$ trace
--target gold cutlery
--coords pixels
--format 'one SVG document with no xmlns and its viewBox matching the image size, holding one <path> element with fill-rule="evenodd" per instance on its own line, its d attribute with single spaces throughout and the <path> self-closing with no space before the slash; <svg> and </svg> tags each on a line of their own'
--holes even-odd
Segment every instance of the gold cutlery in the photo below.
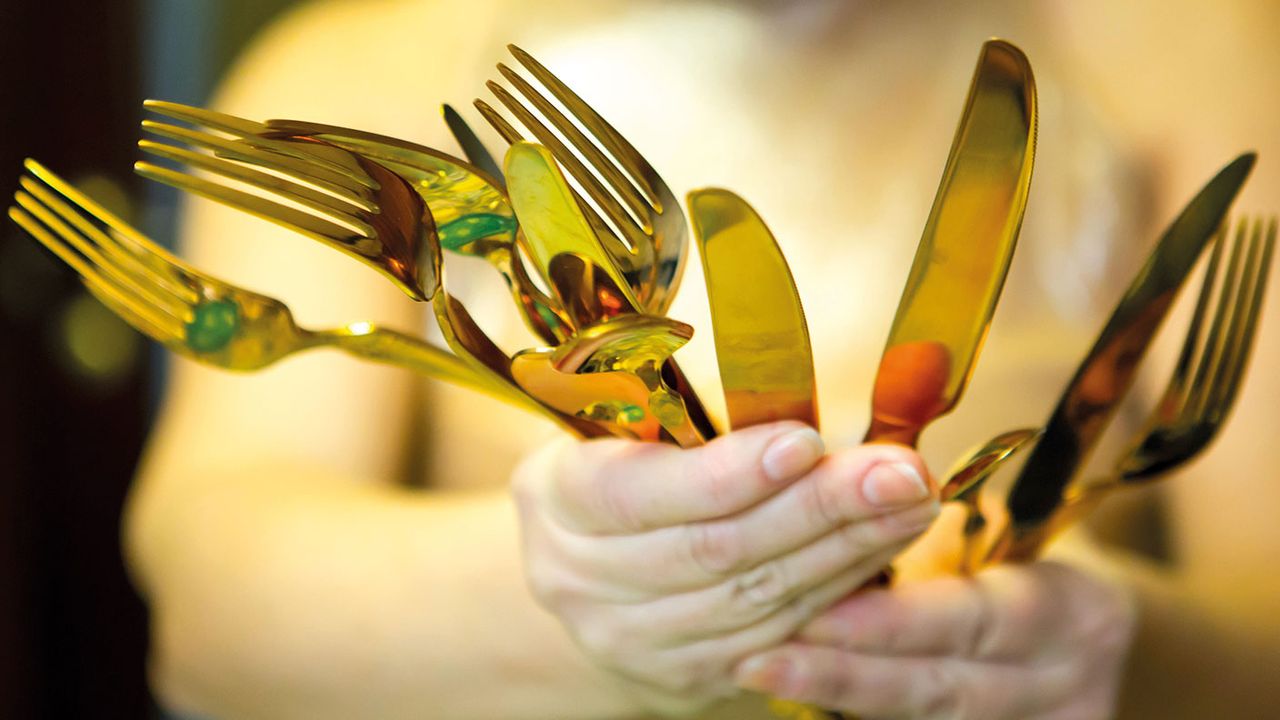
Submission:
<svg viewBox="0 0 1280 720">
<path fill-rule="evenodd" d="M 446 125 L 462 150 L 468 162 L 484 171 L 505 191 L 505 181 L 503 177 L 501 167 L 471 127 L 452 106 L 446 103 L 442 105 L 442 115 Z"/>
<path fill-rule="evenodd" d="M 547 147 L 595 205 L 579 202 L 604 247 L 627 278 L 631 289 L 646 313 L 665 315 L 678 288 L 687 254 L 687 231 L 680 205 L 668 186 L 639 152 L 602 117 L 538 61 L 515 45 L 508 46 L 513 56 L 541 86 L 542 90 L 503 63 L 497 68 L 525 103 L 494 81 L 486 84 L 493 94 L 542 145 Z M 478 99 L 474 104 L 488 122 L 511 144 L 523 138 L 516 129 L 489 105 Z M 572 120 L 557 108 L 557 103 L 570 113 Z"/>
<path fill-rule="evenodd" d="M 984 44 L 941 182 L 898 307 L 874 385 L 872 421 L 865 440 L 888 440 L 914 446 L 924 426 L 953 409 L 966 385 L 992 317 L 1012 257 L 1025 208 L 1035 154 L 1036 92 L 1030 66 L 1023 52 L 1003 40 L 990 40 Z"/>
<path fill-rule="evenodd" d="M 426 203 L 438 225 L 437 231 L 442 249 L 483 258 L 502 274 L 527 326 L 541 339 L 555 344 L 573 332 L 558 307 L 530 280 L 514 246 L 518 226 L 500 180 L 483 171 L 445 153 L 395 138 L 342 127 L 295 120 L 272 120 L 260 123 L 204 109 L 159 101 L 146 101 L 148 109 L 196 126 L 203 126 L 233 136 L 231 141 L 204 133 L 182 137 L 178 140 L 207 147 L 210 138 L 222 141 L 212 149 L 224 159 L 217 164 L 224 171 L 239 170 L 237 178 L 260 188 L 264 181 L 261 173 L 252 176 L 230 159 L 272 170 L 280 160 L 280 146 L 297 154 L 296 145 L 287 142 L 304 138 L 316 139 L 378 163 L 408 181 Z M 343 167 L 356 163 L 346 153 L 331 154 L 326 158 Z M 289 188 L 291 192 L 306 191 L 295 184 Z M 155 145 L 149 142 L 143 149 L 154 152 Z M 188 162 L 187 155 L 176 160 Z"/>
<path fill-rule="evenodd" d="M 28 160 L 9 216 L 78 273 L 88 290 L 129 324 L 177 353 L 208 365 L 236 371 L 259 370 L 299 351 L 326 346 L 337 348 L 357 357 L 397 365 L 518 404 L 527 404 L 527 399 L 482 380 L 455 356 L 418 338 L 360 321 L 329 330 L 308 330 L 296 325 L 288 308 L 280 301 L 236 286 L 200 272 L 175 257 L 34 160 Z"/>
<path fill-rule="evenodd" d="M 809 335 L 797 289 L 777 242 L 755 210 L 736 194 L 724 189 L 703 189 L 688 194 L 689 211 L 702 260 L 718 363 L 731 430 L 783 419 L 794 419 L 818 427 L 816 388 Z"/>
<path fill-rule="evenodd" d="M 1200 331 L 1213 293 L 1226 233 L 1225 224 L 1218 233 L 1183 346 L 1171 377 L 1143 432 L 1116 463 L 1111 474 L 1069 488 L 1065 498 L 1049 523 L 1049 538 L 1079 520 L 1116 491 L 1157 481 L 1204 450 L 1222 429 L 1240 389 L 1257 328 L 1276 240 L 1276 221 L 1274 217 L 1267 224 L 1256 218 L 1251 227 L 1245 219 L 1240 222 L 1217 299 L 1212 322 L 1202 340 Z"/>
<path fill-rule="evenodd" d="M 385 275 L 414 300 L 427 300 L 437 291 L 440 271 L 440 246 L 427 240 L 436 233 L 431 215 L 422 199 L 405 184 L 393 182 L 394 173 L 376 163 L 317 140 L 259 138 L 253 143 L 146 119 L 141 126 L 151 134 L 185 144 L 227 154 L 231 158 L 246 158 L 243 162 L 143 139 L 138 144 L 145 152 L 215 174 L 204 178 L 141 161 L 134 165 L 138 174 L 209 198 L 292 229 L 351 256 Z M 290 203 L 285 204 L 232 187 L 240 181 Z M 221 130 L 239 119 L 226 116 L 210 129 Z M 169 106 L 151 102 L 147 108 L 168 114 Z"/>
<path fill-rule="evenodd" d="M 602 246 L 551 153 L 541 145 L 517 140 L 507 151 L 504 168 L 510 198 L 521 224 L 525 244 L 534 265 L 549 282 L 559 303 L 570 315 L 580 334 L 587 327 L 621 314 L 642 314 L 640 304 L 612 257 Z M 645 406 L 656 404 L 665 410 L 656 416 L 665 429 L 684 446 L 701 444 L 707 438 L 693 425 L 688 406 L 693 395 L 673 389 L 662 371 L 663 367 L 675 367 L 668 354 L 652 373 L 648 371 L 649 354 L 637 356 L 636 371 L 646 370 L 642 378 L 654 395 Z M 600 401 L 620 399 L 601 397 Z"/>
<path fill-rule="evenodd" d="M 1028 461 L 1021 470 L 1006 501 L 1009 521 L 987 555 L 988 562 L 1033 560 L 1051 531 L 1051 519 L 1062 503 L 1068 485 L 1129 388 L 1140 360 L 1202 250 L 1220 227 L 1229 208 L 1256 161 L 1256 155 L 1248 152 L 1227 165 L 1199 192 L 1168 229 L 1141 268 L 1062 395 Z"/>
</svg>

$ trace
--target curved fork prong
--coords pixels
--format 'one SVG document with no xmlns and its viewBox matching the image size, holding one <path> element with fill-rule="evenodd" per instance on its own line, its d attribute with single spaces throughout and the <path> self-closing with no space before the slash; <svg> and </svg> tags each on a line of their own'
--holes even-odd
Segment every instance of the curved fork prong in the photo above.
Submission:
<svg viewBox="0 0 1280 720">
<path fill-rule="evenodd" d="M 1238 324 L 1233 317 L 1233 345 L 1231 353 L 1224 361 L 1222 370 L 1215 381 L 1206 412 L 1207 418 L 1218 427 L 1222 426 L 1238 394 L 1251 352 L 1265 295 L 1270 266 L 1275 246 L 1276 225 L 1273 217 L 1266 231 L 1262 219 L 1256 220 L 1246 269 L 1247 291 L 1243 279 L 1238 301 L 1237 315 L 1241 318 Z"/>
<path fill-rule="evenodd" d="M 1208 331 L 1183 412 L 1181 417 L 1191 421 L 1202 416 L 1207 405 L 1211 381 L 1216 374 L 1229 340 L 1227 329 L 1231 318 L 1242 261 L 1247 220 L 1241 219 L 1231 245 L 1231 251 L 1220 291 L 1217 298 L 1213 321 Z"/>
<path fill-rule="evenodd" d="M 261 150 L 310 162 L 347 178 L 368 189 L 378 189 L 379 185 L 348 156 L 343 154 L 318 154 L 315 149 L 293 142 L 288 142 L 266 136 L 272 134 L 272 128 L 266 124 L 202 108 L 164 101 L 146 100 L 143 104 L 145 108 L 158 114 L 197 126 L 205 127 L 243 140 Z"/>
<path fill-rule="evenodd" d="M 190 318 L 190 306 L 183 299 L 145 279 L 141 279 L 120 266 L 114 259 L 108 257 L 88 239 L 71 227 L 39 199 L 20 189 L 14 197 L 19 206 L 40 221 L 44 227 L 56 235 L 65 247 L 76 254 L 89 267 L 73 264 L 64 253 L 57 253 L 83 276 L 120 288 L 137 296 L 149 306 L 178 320 L 185 321 Z"/>
<path fill-rule="evenodd" d="M 627 206 L 643 227 L 649 225 L 648 217 L 653 211 L 658 199 L 651 197 L 641 197 L 641 193 L 634 182 L 623 174 L 614 161 L 605 155 L 594 142 L 590 139 L 540 92 L 522 77 L 506 65 L 499 63 L 497 68 L 519 93 L 535 106 L 541 115 L 581 154 L 586 158 L 588 165 L 606 180 L 614 192 Z"/>
<path fill-rule="evenodd" d="M 1213 245 L 1210 258 L 1205 269 L 1196 303 L 1186 336 L 1174 370 L 1153 416 L 1153 422 L 1163 425 L 1171 425 L 1177 422 L 1179 416 L 1186 408 L 1188 381 L 1193 364 L 1198 356 L 1202 326 L 1215 287 L 1225 239 L 1227 223 L 1223 222 L 1211 241 Z"/>
<path fill-rule="evenodd" d="M 360 234 L 337 223 L 255 195 L 223 186 L 205 179 L 185 174 L 144 162 L 137 162 L 134 167 L 135 172 L 149 179 L 171 185 L 181 190 L 197 194 L 277 224 L 363 258 L 375 256 L 381 249 L 381 243 L 375 238 Z"/>
<path fill-rule="evenodd" d="M 656 172 L 636 149 L 615 129 L 574 92 L 531 55 L 515 45 L 508 45 L 508 49 L 517 60 L 565 106 L 583 125 L 587 127 L 609 152 L 620 167 L 628 173 L 658 212 L 664 211 L 653 183 L 661 183 Z"/>
<path fill-rule="evenodd" d="M 347 175 L 317 164 L 310 158 L 285 155 L 260 149 L 242 140 L 224 138 L 204 132 L 144 119 L 141 126 L 144 131 L 178 142 L 207 149 L 229 158 L 277 171 L 313 185 L 331 194 L 336 195 L 368 210 L 374 209 L 366 194 L 367 188 Z"/>
<path fill-rule="evenodd" d="M 87 245 L 100 255 L 99 265 L 108 265 L 128 275 L 131 282 L 139 287 L 154 289 L 158 300 L 175 301 L 183 306 L 191 306 L 199 302 L 200 296 L 185 283 L 176 269 L 160 263 L 150 262 L 103 230 L 56 194 L 56 189 L 45 186 L 30 176 L 24 176 L 19 179 L 20 186 L 63 222 L 71 225 L 75 229 L 55 227 L 46 222 L 57 233 L 79 249 L 86 258 L 95 261 L 81 245 Z"/>
<path fill-rule="evenodd" d="M 526 107 L 503 87 L 492 81 L 486 84 L 495 97 L 534 135 L 538 142 L 549 149 L 557 161 L 588 195 L 616 229 L 622 233 L 630 247 L 626 247 L 615 238 L 603 237 L 602 242 L 615 241 L 617 246 L 608 249 L 617 257 L 629 257 L 648 250 L 652 254 L 652 239 L 645 233 L 643 228 L 618 201 L 582 163 L 570 149 Z M 577 194 L 575 189 L 575 198 L 581 207 L 588 207 Z M 623 255 L 616 254 L 619 249 Z"/>
<path fill-rule="evenodd" d="M 374 235 L 374 228 L 354 214 L 356 208 L 332 195 L 314 189 L 285 177 L 274 175 L 252 167 L 221 158 L 147 140 L 139 140 L 138 147 L 146 153 L 213 173 L 266 191 L 351 226 L 367 235 Z"/>
<path fill-rule="evenodd" d="M 36 218 L 36 213 L 26 212 L 23 195 L 27 198 L 27 202 L 35 202 L 28 194 L 18 192 L 14 199 L 25 207 L 10 207 L 8 214 L 11 219 L 75 271 L 96 296 L 107 296 L 115 303 L 126 308 L 129 314 L 124 319 L 137 321 L 134 327 L 162 342 L 181 339 L 182 335 L 181 322 L 167 313 L 158 312 L 155 307 L 144 299 L 137 297 L 130 286 L 122 285 L 99 272 L 92 264 L 55 235 L 55 231 Z"/>
</svg>

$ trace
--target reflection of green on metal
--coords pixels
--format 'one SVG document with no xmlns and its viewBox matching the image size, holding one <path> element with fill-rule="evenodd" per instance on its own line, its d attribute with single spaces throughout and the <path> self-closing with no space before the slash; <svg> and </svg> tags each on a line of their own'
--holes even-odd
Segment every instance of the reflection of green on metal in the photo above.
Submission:
<svg viewBox="0 0 1280 720">
<path fill-rule="evenodd" d="M 578 415 L 590 420 L 625 424 L 641 422 L 645 419 L 645 410 L 639 406 L 631 403 L 619 401 L 603 401 L 594 403 L 585 408 Z"/>
<path fill-rule="evenodd" d="M 211 300 L 195 306 L 193 319 L 185 325 L 185 337 L 187 346 L 197 352 L 215 352 L 226 346 L 238 330 L 240 322 L 240 310 L 233 300 Z"/>
<path fill-rule="evenodd" d="M 500 234 L 513 232 L 517 226 L 514 218 L 502 215 L 487 213 L 474 213 L 457 218 L 438 227 L 438 235 L 442 248 L 449 250 L 457 250 L 478 239 Z"/>
</svg>

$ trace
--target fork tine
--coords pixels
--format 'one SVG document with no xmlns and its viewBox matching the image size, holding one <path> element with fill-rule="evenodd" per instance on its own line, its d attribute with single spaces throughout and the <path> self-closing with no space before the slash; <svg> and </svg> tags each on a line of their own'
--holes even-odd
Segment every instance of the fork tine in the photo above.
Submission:
<svg viewBox="0 0 1280 720">
<path fill-rule="evenodd" d="M 198 168 L 232 179 L 237 180 L 287 199 L 344 223 L 353 225 L 369 236 L 373 234 L 373 228 L 352 214 L 352 206 L 333 196 L 282 177 L 224 159 L 143 139 L 138 142 L 139 148 L 150 154 Z M 362 208 L 376 212 L 376 205 L 364 201 Z"/>
<path fill-rule="evenodd" d="M 135 172 L 149 179 L 164 183 L 185 191 L 201 195 L 234 208 L 272 222 L 361 257 L 375 257 L 381 248 L 381 242 L 373 237 L 359 234 L 351 229 L 337 223 L 255 195 L 223 186 L 205 179 L 181 173 L 143 161 L 134 164 Z"/>
<path fill-rule="evenodd" d="M 116 304 L 128 309 L 126 320 L 136 320 L 139 330 L 161 341 L 181 338 L 181 319 L 161 311 L 147 299 L 138 297 L 135 288 L 100 272 L 92 261 L 75 250 L 67 242 L 66 225 L 60 229 L 47 222 L 48 214 L 43 212 L 35 198 L 19 190 L 15 195 L 15 200 L 21 207 L 9 207 L 9 217 L 75 271 L 90 290 L 98 297 L 107 296 Z"/>
<path fill-rule="evenodd" d="M 167 297 L 176 300 L 183 306 L 189 306 L 199 301 L 199 294 L 182 282 L 174 268 L 166 267 L 162 264 L 144 262 L 144 258 L 124 246 L 114 237 L 105 232 L 82 214 L 54 194 L 55 190 L 39 183 L 33 177 L 25 176 L 19 179 L 20 186 L 63 222 L 68 223 L 80 232 L 78 239 L 69 229 L 64 232 L 46 222 L 60 236 L 74 238 L 67 241 L 79 248 L 81 242 L 88 243 L 95 252 L 109 254 L 113 266 L 121 272 L 128 274 L 131 282 L 141 288 L 151 288 L 166 295 L 157 295 L 157 300 Z M 81 250 L 81 254 L 92 259 L 89 254 Z"/>
<path fill-rule="evenodd" d="M 625 177 L 614 161 L 609 158 L 571 121 L 540 92 L 521 76 L 504 64 L 499 63 L 497 69 L 518 91 L 536 107 L 543 116 L 582 154 L 587 158 L 589 164 L 608 181 L 613 190 L 628 206 L 636 218 L 644 219 L 658 202 L 651 192 L 648 197 L 642 199 L 634 181 Z M 647 224 L 641 219 L 640 225 Z"/>
<path fill-rule="evenodd" d="M 78 233 L 33 195 L 20 190 L 15 193 L 15 200 L 21 208 L 36 218 L 49 230 L 61 239 L 63 245 L 72 250 L 92 268 L 94 279 L 129 291 L 145 300 L 148 305 L 182 321 L 189 319 L 189 307 L 186 302 L 145 279 L 139 279 L 105 256 L 89 239 Z"/>
<path fill-rule="evenodd" d="M 202 108 L 164 101 L 144 100 L 144 109 L 197 126 L 203 126 L 241 139 L 262 150 L 315 163 L 344 176 L 369 189 L 378 189 L 378 184 L 348 155 L 341 153 L 316 154 L 315 149 L 265 136 L 273 131 L 270 125 Z"/>
<path fill-rule="evenodd" d="M 1193 314 L 1174 370 L 1154 413 L 1155 421 L 1168 424 L 1176 421 L 1180 412 L 1184 411 L 1188 388 L 1187 384 L 1193 363 L 1197 359 L 1203 322 L 1214 291 L 1226 236 L 1227 223 L 1225 221 L 1214 234 L 1210 258 L 1205 269 Z"/>
<path fill-rule="evenodd" d="M 527 52 L 512 44 L 507 47 L 514 57 L 576 117 L 592 131 L 613 157 L 619 166 L 629 174 L 657 211 L 662 212 L 663 208 L 651 181 L 661 182 L 656 172 L 636 149 L 602 117 L 598 114 L 574 92 Z"/>
<path fill-rule="evenodd" d="M 366 186 L 345 174 L 316 163 L 310 158 L 300 158 L 267 151 L 253 146 L 243 141 L 224 138 L 200 131 L 144 119 L 140 125 L 146 132 L 193 146 L 202 147 L 238 160 L 279 171 L 301 180 L 356 204 L 368 204 L 365 198 Z"/>
<path fill-rule="evenodd" d="M 490 81 L 487 86 L 499 101 L 537 138 L 538 142 L 550 149 L 557 160 L 586 192 L 633 248 L 638 249 L 648 245 L 652 242 L 645 232 L 651 228 L 641 226 L 633 216 L 564 143 L 526 107 L 502 86 Z M 530 94 L 537 97 L 539 93 L 516 75 L 512 82 L 522 94 Z M 510 79 L 514 74 L 500 64 L 499 69 Z M 647 208 L 642 207 L 636 211 L 642 215 L 647 215 Z M 537 101 L 530 100 L 537 106 Z"/>
<path fill-rule="evenodd" d="M 1230 341 L 1227 331 L 1233 312 L 1233 303 L 1240 274 L 1248 219 L 1242 218 L 1238 224 L 1234 239 L 1231 244 L 1231 253 L 1216 302 L 1213 321 L 1207 335 L 1183 411 L 1183 417 L 1199 417 L 1203 415 L 1208 399 L 1211 381 L 1217 372 Z"/>
<path fill-rule="evenodd" d="M 481 114 L 484 118 L 499 134 L 508 144 L 513 144 L 525 138 L 491 106 L 481 99 L 475 99 L 472 104 Z"/>
<path fill-rule="evenodd" d="M 1238 296 L 1237 323 L 1233 317 L 1233 343 L 1229 359 L 1224 359 L 1223 367 L 1213 384 L 1214 390 L 1208 404 L 1207 415 L 1221 427 L 1221 421 L 1229 412 L 1238 394 L 1251 352 L 1266 291 L 1266 287 L 1275 244 L 1276 223 L 1273 217 L 1264 233 L 1264 222 L 1260 219 L 1256 220 L 1250 245 L 1249 260 L 1246 266 L 1247 284 L 1242 280 L 1241 290 Z"/>
</svg>

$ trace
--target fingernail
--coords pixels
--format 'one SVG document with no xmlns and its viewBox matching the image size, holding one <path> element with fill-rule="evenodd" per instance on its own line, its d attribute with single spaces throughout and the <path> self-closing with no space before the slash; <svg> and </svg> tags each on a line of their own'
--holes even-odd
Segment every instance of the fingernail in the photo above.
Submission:
<svg viewBox="0 0 1280 720">
<path fill-rule="evenodd" d="M 740 665 L 736 675 L 736 681 L 739 686 L 745 689 L 761 692 L 771 692 L 786 685 L 793 664 L 786 657 L 773 657 L 758 655 L 749 658 Z"/>
<path fill-rule="evenodd" d="M 875 506 L 886 508 L 898 507 L 916 503 L 930 496 L 929 489 L 923 478 L 913 465 L 903 462 L 881 463 L 873 467 L 867 475 L 861 488 L 866 499 Z"/>
<path fill-rule="evenodd" d="M 814 428 L 805 427 L 787 433 L 774 440 L 763 454 L 762 463 L 765 474 L 771 479 L 778 482 L 790 479 L 812 467 L 822 456 L 825 450 L 821 437 Z"/>
</svg>

